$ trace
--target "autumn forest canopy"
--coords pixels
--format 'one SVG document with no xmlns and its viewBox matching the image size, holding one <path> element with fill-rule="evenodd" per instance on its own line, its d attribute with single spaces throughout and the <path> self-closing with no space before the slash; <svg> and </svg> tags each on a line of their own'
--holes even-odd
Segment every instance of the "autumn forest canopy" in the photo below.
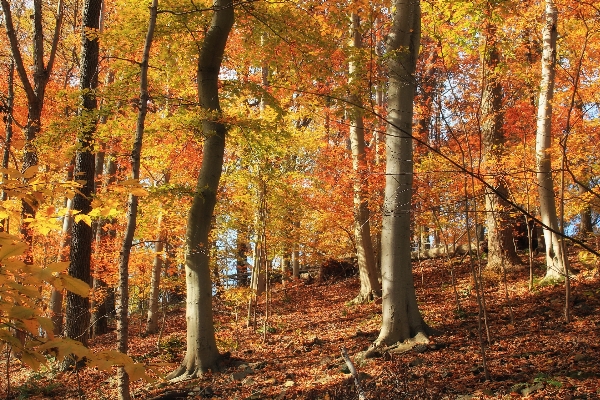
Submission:
<svg viewBox="0 0 600 400">
<path fill-rule="evenodd" d="M 290 302 L 308 301 L 300 287 L 338 299 L 337 290 L 345 289 L 345 305 L 356 318 L 372 315 L 367 348 L 348 348 L 357 367 L 393 361 L 394 356 L 446 349 L 434 341 L 444 330 L 427 304 L 447 292 L 443 305 L 457 317 L 473 321 L 473 354 L 484 382 L 498 378 L 485 355 L 496 350 L 488 328 L 488 308 L 496 305 L 490 287 L 510 311 L 510 327 L 519 325 L 511 304 L 517 298 L 550 290 L 558 312 L 553 318 L 566 326 L 579 327 L 582 285 L 598 285 L 598 231 L 600 211 L 600 6 L 593 1 L 554 0 L 386 1 L 154 0 L 0 0 L 0 114 L 1 173 L 0 234 L 0 344 L 5 345 L 6 397 L 18 396 L 24 381 L 16 371 L 49 370 L 78 373 L 93 369 L 117 376 L 110 397 L 128 399 L 139 379 L 166 379 L 174 385 L 228 371 L 247 350 L 223 336 L 228 328 L 271 344 Z M 362 384 L 351 360 L 342 360 L 356 379 L 346 383 L 362 400 L 391 382 Z M 176 351 L 165 365 L 152 361 L 136 342 L 152 337 L 160 354 Z M 526 395 L 561 382 L 547 375 L 514 390 Z M 293 374 L 284 379 L 289 398 L 303 398 Z M 185 309 L 185 327 L 169 316 Z M 404 398 L 430 398 L 404 388 Z M 464 296 L 470 299 L 474 312 L 463 311 Z M 324 345 L 316 335 L 306 347 Z M 111 346 L 97 347 L 111 334 Z M 331 398 L 325 388 L 315 398 Z"/>
</svg>

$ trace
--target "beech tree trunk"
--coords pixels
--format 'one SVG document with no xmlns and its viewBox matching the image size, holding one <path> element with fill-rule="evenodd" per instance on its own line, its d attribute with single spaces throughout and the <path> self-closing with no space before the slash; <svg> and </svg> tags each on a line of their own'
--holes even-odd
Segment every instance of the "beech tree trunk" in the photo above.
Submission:
<svg viewBox="0 0 600 400">
<path fill-rule="evenodd" d="M 542 33 L 543 44 L 541 81 L 538 107 L 536 145 L 536 155 L 538 190 L 540 202 L 540 215 L 542 222 L 552 230 L 544 228 L 547 272 L 544 279 L 560 279 L 564 278 L 566 258 L 561 236 L 557 234 L 559 230 L 554 191 L 550 153 L 551 145 L 552 104 L 555 76 L 557 29 L 557 10 L 553 0 L 545 0 L 545 22 Z"/>
<path fill-rule="evenodd" d="M 428 328 L 421 315 L 417 303 L 411 266 L 410 219 L 413 173 L 413 152 L 412 133 L 413 101 L 415 93 L 415 80 L 414 76 L 420 41 L 420 0 L 396 0 L 392 3 L 395 9 L 387 42 L 386 54 L 389 77 L 388 98 L 388 123 L 386 141 L 386 178 L 383 211 L 381 246 L 382 280 L 382 327 L 374 346 L 389 345 L 413 338 L 419 341 L 427 341 Z"/>
<path fill-rule="evenodd" d="M 359 293 L 353 302 L 360 303 L 371 300 L 376 296 L 380 296 L 381 290 L 377 276 L 375 258 L 371 239 L 370 222 L 370 212 L 365 194 L 367 190 L 367 163 L 366 158 L 363 114 L 361 102 L 358 92 L 360 88 L 355 83 L 362 75 L 358 59 L 359 55 L 355 52 L 351 59 L 349 66 L 349 84 L 351 93 L 350 98 L 350 139 L 354 177 L 353 186 L 354 220 L 354 230 L 360 281 L 361 285 Z M 354 12 L 351 16 L 351 47 L 359 50 L 362 46 L 361 35 L 359 31 L 360 25 L 360 17 Z"/>
<path fill-rule="evenodd" d="M 98 82 L 99 41 L 95 37 L 92 41 L 85 32 L 99 28 L 101 6 L 102 0 L 87 0 L 83 10 L 81 70 L 80 87 L 82 94 L 82 105 L 79 110 L 80 130 L 77 140 L 78 150 L 75 157 L 74 177 L 85 182 L 73 199 L 73 210 L 83 215 L 88 214 L 91 210 L 91 199 L 94 192 L 95 176 L 95 158 L 93 152 L 93 137 L 96 126 L 96 119 L 94 115 L 97 105 L 95 92 Z M 87 283 L 91 283 L 90 269 L 93 234 L 92 227 L 83 220 L 73 223 L 71 234 L 71 239 L 69 275 L 78 278 Z M 67 291 L 66 300 L 66 313 L 65 328 L 66 336 L 87 344 L 90 320 L 90 303 L 88 297 L 82 297 L 71 292 Z"/>
<path fill-rule="evenodd" d="M 483 79 L 483 90 L 481 104 L 481 129 L 483 149 L 483 167 L 486 174 L 493 177 L 492 186 L 506 197 L 508 193 L 507 187 L 500 171 L 493 169 L 499 164 L 504 154 L 504 146 L 505 140 L 503 128 L 502 93 L 502 87 L 497 71 L 500 61 L 500 56 L 496 36 L 496 27 L 493 23 L 488 21 L 485 31 L 485 39 L 486 43 L 482 57 Z M 513 242 L 511 221 L 507 212 L 508 204 L 495 192 L 486 187 L 485 194 L 485 200 L 488 243 L 487 268 L 496 270 L 509 269 L 513 266 L 521 264 Z M 492 10 L 488 10 L 488 19 L 492 18 Z"/>
<path fill-rule="evenodd" d="M 209 234 L 222 169 L 227 129 L 225 125 L 217 119 L 203 120 L 203 131 L 206 138 L 204 143 L 203 158 L 196 188 L 189 214 L 186 235 L 186 277 L 187 299 L 186 309 L 187 331 L 187 348 L 186 355 L 180 367 L 169 375 L 167 379 L 184 379 L 199 376 L 209 370 L 218 371 L 217 363 L 220 357 L 216 344 L 212 312 L 212 290 L 209 261 Z M 202 108 L 215 114 L 221 113 L 218 94 L 218 77 L 225 48 L 234 20 L 234 8 L 232 0 L 215 0 L 212 19 L 201 47 L 198 62 L 198 83 L 199 101 Z"/>
</svg>

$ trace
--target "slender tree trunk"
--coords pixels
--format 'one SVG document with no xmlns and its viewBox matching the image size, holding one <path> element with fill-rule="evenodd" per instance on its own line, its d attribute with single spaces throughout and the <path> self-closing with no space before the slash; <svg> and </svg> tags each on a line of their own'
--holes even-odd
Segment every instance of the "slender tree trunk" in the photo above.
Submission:
<svg viewBox="0 0 600 400">
<path fill-rule="evenodd" d="M 416 0 L 395 0 L 393 4 L 395 9 L 392 19 L 392 26 L 388 39 L 386 52 L 389 77 L 388 100 L 388 124 L 386 140 L 386 178 L 382 227 L 382 324 L 379 336 L 374 345 L 389 345 L 412 338 L 416 341 L 427 341 L 428 328 L 421 315 L 417 304 L 411 265 L 410 220 L 413 172 L 412 151 L 412 131 L 413 101 L 415 93 L 415 83 L 414 74 L 419 50 L 420 34 L 420 2 Z"/>
<path fill-rule="evenodd" d="M 237 231 L 237 246 L 236 262 L 237 284 L 239 287 L 243 287 L 248 286 L 248 263 L 247 259 L 248 253 L 248 242 L 247 244 L 248 236 L 247 227 L 245 226 Z"/>
<path fill-rule="evenodd" d="M 79 111 L 79 117 L 82 118 L 80 131 L 77 140 L 78 150 L 75 157 L 74 176 L 79 180 L 86 181 L 73 198 L 73 210 L 84 216 L 91 211 L 91 198 L 94 192 L 95 174 L 95 161 L 93 151 L 93 138 L 96 126 L 96 119 L 94 115 L 97 107 L 97 101 L 95 93 L 98 83 L 99 40 L 95 38 L 91 41 L 85 32 L 90 29 L 98 29 L 100 20 L 101 0 L 90 0 L 85 3 L 83 11 L 83 22 L 80 88 L 82 92 L 82 105 Z M 71 235 L 71 239 L 69 275 L 80 279 L 85 282 L 90 283 L 91 254 L 93 235 L 91 224 L 83 220 L 73 223 Z M 90 307 L 89 298 L 67 291 L 66 302 L 66 336 L 87 344 L 90 319 Z"/>
<path fill-rule="evenodd" d="M 218 371 L 217 361 L 220 357 L 216 344 L 212 312 L 212 287 L 211 283 L 208 250 L 210 226 L 216 200 L 223 162 L 227 127 L 221 122 L 214 119 L 203 120 L 203 131 L 206 136 L 203 158 L 195 193 L 189 213 L 186 237 L 186 276 L 187 298 L 186 312 L 187 326 L 187 351 L 181 366 L 169 375 L 168 379 L 184 379 L 198 376 L 209 370 Z M 234 8 L 232 0 L 215 0 L 212 20 L 201 47 L 198 62 L 198 88 L 200 104 L 203 109 L 216 114 L 221 113 L 218 94 L 218 77 L 225 48 L 234 19 Z"/>
<path fill-rule="evenodd" d="M 483 149 L 483 167 L 487 176 L 492 175 L 494 181 L 492 185 L 507 198 L 508 191 L 505 182 L 499 171 L 495 170 L 495 166 L 499 165 L 504 154 L 504 145 L 505 139 L 503 130 L 502 89 L 498 69 L 500 57 L 496 36 L 496 27 L 493 23 L 488 21 L 485 31 L 485 46 L 482 58 L 483 77 L 482 81 L 483 89 L 481 104 L 481 130 Z M 497 270 L 521 264 L 513 243 L 511 221 L 506 211 L 508 204 L 495 192 L 486 187 L 485 196 L 488 242 L 487 268 Z M 488 19 L 492 18 L 491 6 L 488 6 Z"/>
<path fill-rule="evenodd" d="M 100 294 L 101 302 L 97 303 L 92 311 L 92 318 L 93 322 L 92 331 L 93 336 L 101 335 L 108 332 L 108 319 L 110 315 L 114 315 L 114 288 L 109 288 L 104 281 L 100 277 L 103 271 L 98 268 L 94 272 L 93 285 L 95 293 Z M 115 229 L 105 230 L 105 226 L 114 222 L 112 219 L 106 220 L 101 218 L 96 225 L 95 240 L 95 249 L 114 247 L 116 235 Z M 105 156 L 103 157 L 108 159 L 103 173 L 104 177 L 104 185 L 111 185 L 116 179 L 117 166 L 114 155 Z M 96 177 L 99 173 L 99 164 L 105 164 L 97 159 L 96 166 Z M 100 184 L 97 181 L 96 190 L 98 192 L 100 188 Z M 112 303 L 112 309 L 108 306 Z"/>
<path fill-rule="evenodd" d="M 128 318 L 129 296 L 129 289 L 128 285 L 130 253 L 137 222 L 138 197 L 130 192 L 128 201 L 127 222 L 120 254 L 119 267 L 119 285 L 117 328 L 118 351 L 126 354 L 128 350 L 128 341 L 129 323 Z M 153 0 L 150 10 L 149 24 L 145 41 L 142 59 L 140 66 L 140 96 L 135 137 L 131 154 L 131 178 L 137 182 L 140 177 L 140 167 L 142 147 L 149 98 L 148 89 L 148 72 L 150 53 L 157 16 L 158 0 Z M 129 383 L 129 377 L 124 368 L 120 367 L 117 371 L 117 392 L 120 400 L 130 400 Z"/>
<path fill-rule="evenodd" d="M 160 288 L 160 278 L 164 263 L 163 261 L 164 257 L 163 253 L 166 236 L 162 228 L 162 212 L 158 218 L 157 229 L 158 233 L 155 245 L 155 254 L 151 277 L 149 303 L 147 321 L 146 333 L 149 334 L 156 333 L 158 330 L 159 296 Z"/>
<path fill-rule="evenodd" d="M 558 221 L 554 193 L 554 188 L 550 155 L 551 143 L 552 105 L 555 76 L 557 28 L 557 10 L 553 0 L 545 0 L 545 23 L 542 33 L 543 44 L 542 63 L 542 70 L 538 108 L 536 143 L 536 155 L 538 190 L 540 202 L 540 214 L 542 222 L 552 230 L 544 229 L 547 271 L 544 279 L 562 279 L 566 268 L 564 250 L 562 238 L 555 232 L 559 232 Z"/>
<path fill-rule="evenodd" d="M 14 94 L 14 77 L 15 67 L 14 60 L 11 59 L 7 82 L 7 88 L 5 126 L 5 133 L 4 148 L 2 162 L 2 168 L 6 169 L 9 165 L 10 152 L 12 143 L 13 131 L 13 116 Z M 7 220 L 3 220 L 0 229 L 3 231 L 7 232 Z M 6 201 L 8 197 L 6 192 L 2 190 L 0 198 L 2 201 Z M 7 179 L 7 175 L 3 173 L 2 178 L 3 183 Z"/>
<path fill-rule="evenodd" d="M 584 239 L 588 237 L 593 231 L 591 207 L 588 203 L 582 209 L 579 214 L 580 218 L 579 229 L 578 234 L 581 235 Z M 588 188 L 578 183 L 578 192 L 580 196 L 584 196 L 585 194 L 589 192 Z"/>
<path fill-rule="evenodd" d="M 377 278 L 376 266 L 370 230 L 370 212 L 365 194 L 367 190 L 367 163 L 365 149 L 364 122 L 361 101 L 358 94 L 359 88 L 356 82 L 362 75 L 359 57 L 356 51 L 351 60 L 349 66 L 349 82 L 351 93 L 350 100 L 351 106 L 350 113 L 350 138 L 353 170 L 354 174 L 353 187 L 354 217 L 354 230 L 361 287 L 359 293 L 354 302 L 359 303 L 372 300 L 374 296 L 381 296 L 380 284 Z M 360 49 L 362 45 L 360 30 L 360 18 L 354 12 L 351 16 L 351 48 Z"/>
<path fill-rule="evenodd" d="M 299 279 L 300 275 L 300 255 L 298 239 L 299 235 L 300 221 L 293 222 L 293 240 L 291 258 L 292 271 L 292 275 L 293 279 Z"/>
</svg>

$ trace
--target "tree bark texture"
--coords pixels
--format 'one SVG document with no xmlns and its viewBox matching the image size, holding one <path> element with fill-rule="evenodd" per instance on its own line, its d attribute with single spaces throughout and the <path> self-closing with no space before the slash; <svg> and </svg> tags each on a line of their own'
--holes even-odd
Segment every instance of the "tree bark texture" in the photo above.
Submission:
<svg viewBox="0 0 600 400">
<path fill-rule="evenodd" d="M 82 105 L 79 110 L 80 126 L 80 131 L 77 138 L 77 151 L 75 156 L 74 175 L 75 179 L 85 181 L 74 197 L 72 205 L 74 211 L 82 215 L 87 214 L 91 211 L 91 199 L 94 192 L 95 174 L 95 158 L 92 151 L 96 120 L 93 115 L 97 107 L 97 100 L 95 94 L 98 82 L 99 42 L 97 38 L 90 39 L 85 31 L 98 29 L 100 20 L 101 0 L 87 0 L 83 9 L 82 46 L 80 88 L 82 92 Z M 68 271 L 70 275 L 88 283 L 92 283 L 90 272 L 93 235 L 92 227 L 82 220 L 74 223 L 71 229 L 70 265 Z M 66 300 L 66 309 L 65 332 L 67 337 L 80 341 L 87 345 L 90 318 L 90 305 L 88 297 L 82 297 L 71 292 L 67 291 Z"/>
<path fill-rule="evenodd" d="M 203 158 L 196 189 L 189 214 L 186 235 L 186 277 L 187 299 L 186 309 L 187 331 L 187 351 L 181 366 L 169 375 L 168 379 L 182 379 L 198 376 L 209 370 L 218 370 L 217 362 L 220 356 L 216 344 L 212 312 L 212 290 L 209 261 L 209 233 L 222 169 L 227 129 L 223 123 L 214 119 L 208 119 L 203 122 L 203 132 L 206 137 L 204 144 Z M 198 88 L 200 105 L 203 109 L 216 114 L 221 113 L 218 94 L 218 77 L 225 48 L 234 20 L 233 0 L 215 0 L 212 20 L 201 46 L 198 62 Z"/>
<path fill-rule="evenodd" d="M 390 33 L 388 37 L 386 53 L 389 77 L 388 100 L 388 123 L 386 141 L 386 178 L 383 211 L 381 246 L 382 280 L 382 325 L 376 345 L 387 345 L 413 338 L 426 338 L 427 328 L 418 308 L 415 291 L 410 256 L 411 252 L 410 217 L 413 174 L 412 133 L 413 103 L 415 92 L 415 79 L 414 74 L 419 50 L 420 36 L 420 0 L 395 0 L 393 4 L 395 8 Z"/>
<path fill-rule="evenodd" d="M 488 21 L 485 31 L 485 45 L 482 57 L 483 78 L 482 83 L 483 88 L 481 104 L 481 131 L 483 147 L 483 163 L 484 173 L 493 180 L 492 184 L 497 192 L 486 187 L 485 196 L 486 217 L 488 240 L 487 268 L 495 270 L 508 269 L 512 266 L 521 264 L 513 242 L 511 221 L 507 212 L 508 204 L 496 193 L 499 192 L 506 198 L 508 194 L 506 183 L 501 175 L 501 171 L 495 170 L 495 166 L 501 165 L 501 160 L 504 154 L 504 146 L 505 140 L 503 128 L 502 89 L 498 69 L 500 61 L 500 56 L 496 36 L 496 27 L 493 23 Z M 492 11 L 488 11 L 488 18 L 491 18 Z"/>
<path fill-rule="evenodd" d="M 361 287 L 355 302 L 362 302 L 370 300 L 375 296 L 380 296 L 381 292 L 380 286 L 377 276 L 375 258 L 371 239 L 370 224 L 370 212 L 365 194 L 367 190 L 367 162 L 366 158 L 363 114 L 361 101 L 358 93 L 359 87 L 354 81 L 361 81 L 363 69 L 360 65 L 360 56 L 356 50 L 349 64 L 350 107 L 350 140 L 352 156 L 352 163 L 354 175 L 353 184 L 354 220 L 354 232 Z M 360 17 L 355 13 L 351 13 L 351 37 L 350 46 L 358 51 L 362 46 L 360 30 Z"/>
<path fill-rule="evenodd" d="M 552 105 L 555 76 L 557 29 L 557 10 L 553 0 L 545 0 L 545 22 L 542 33 L 543 46 L 542 61 L 542 69 L 539 100 L 538 105 L 536 144 L 536 155 L 538 190 L 540 202 L 540 215 L 542 222 L 552 230 L 544 229 L 547 271 L 544 279 L 562 279 L 564 274 L 566 257 L 563 253 L 563 240 L 557 233 L 559 230 L 555 199 L 554 187 L 550 154 L 552 131 Z"/>
</svg>

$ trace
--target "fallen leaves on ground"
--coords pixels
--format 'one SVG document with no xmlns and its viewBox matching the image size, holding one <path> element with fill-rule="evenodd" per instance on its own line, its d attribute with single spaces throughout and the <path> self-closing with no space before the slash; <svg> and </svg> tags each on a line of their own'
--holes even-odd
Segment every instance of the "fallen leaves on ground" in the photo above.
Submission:
<svg viewBox="0 0 600 400">
<path fill-rule="evenodd" d="M 490 398 L 569 399 L 600 399 L 600 280 L 596 271 L 584 270 L 572 283 L 572 323 L 564 323 L 564 285 L 537 286 L 531 293 L 527 288 L 528 272 L 524 269 L 509 273 L 505 285 L 503 279 L 486 279 L 484 292 L 487 326 L 482 329 L 487 365 L 491 379 L 485 380 L 479 340 L 477 301 L 467 263 L 455 265 L 456 293 L 452 285 L 450 268 L 442 260 L 428 260 L 415 265 L 415 280 L 420 307 L 426 321 L 441 333 L 433 337 L 430 344 L 400 355 L 387 355 L 356 364 L 368 399 L 486 399 Z M 167 398 L 262 399 L 358 399 L 353 381 L 339 352 L 343 345 L 353 358 L 376 339 L 381 321 L 380 304 L 349 305 L 360 287 L 356 277 L 336 282 L 306 284 L 298 281 L 274 287 L 268 321 L 264 322 L 264 296 L 259 304 L 255 327 L 246 327 L 245 310 L 236 309 L 224 300 L 215 297 L 215 326 L 217 341 L 222 352 L 230 352 L 230 357 L 223 362 L 224 372 L 205 375 L 199 379 L 172 384 L 160 378 L 178 366 L 185 352 L 185 312 L 183 303 L 168 309 L 159 347 L 157 334 L 143 337 L 143 320 L 137 316 L 132 319 L 130 354 L 135 361 L 148 364 L 158 380 L 150 385 L 141 380 L 131 384 L 135 399 Z M 85 399 L 113 399 L 116 395 L 116 380 L 113 374 L 90 368 L 67 372 L 52 370 L 33 373 L 13 359 L 10 366 L 13 393 L 21 398 L 58 398 L 77 399 L 79 387 Z M 116 337 L 114 332 L 92 339 L 91 346 L 94 351 L 110 350 L 115 347 Z M 6 383 L 0 385 L 0 390 L 6 390 Z M 538 268 L 535 275 L 543 275 Z"/>
</svg>

